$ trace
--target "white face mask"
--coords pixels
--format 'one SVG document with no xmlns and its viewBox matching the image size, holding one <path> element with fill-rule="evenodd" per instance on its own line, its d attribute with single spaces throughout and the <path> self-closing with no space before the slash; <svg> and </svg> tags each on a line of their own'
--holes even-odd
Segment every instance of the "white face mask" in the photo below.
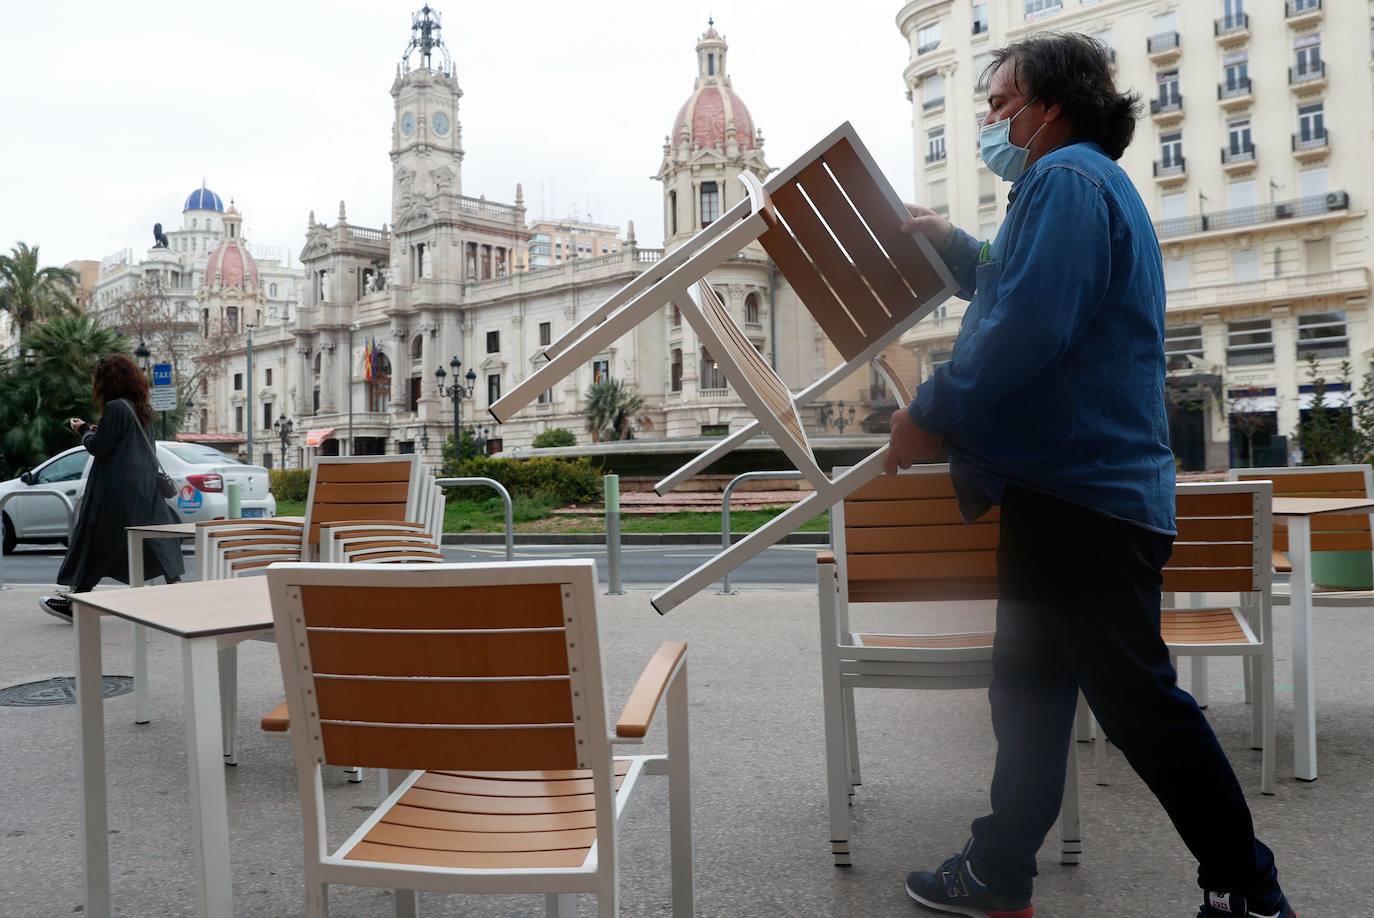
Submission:
<svg viewBox="0 0 1374 918">
<path fill-rule="evenodd" d="M 1016 146 L 1010 139 L 1011 123 L 1036 99 L 1030 99 L 1016 114 L 980 128 L 980 155 L 990 170 L 1006 181 L 1014 181 L 1024 173 L 1029 155 L 1029 146 L 1047 122 L 1043 123 L 1032 136 L 1025 147 Z"/>
</svg>

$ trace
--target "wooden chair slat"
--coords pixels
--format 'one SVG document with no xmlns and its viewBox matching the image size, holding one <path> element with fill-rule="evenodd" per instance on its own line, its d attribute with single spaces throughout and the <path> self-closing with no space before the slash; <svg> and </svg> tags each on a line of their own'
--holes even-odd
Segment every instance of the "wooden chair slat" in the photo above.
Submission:
<svg viewBox="0 0 1374 918">
<path fill-rule="evenodd" d="M 549 628 L 563 626 L 561 589 L 558 584 L 521 584 L 517 585 L 446 587 L 411 587 L 404 593 L 408 607 L 402 623 L 397 622 L 394 592 L 382 588 L 305 585 L 300 587 L 308 626 L 339 628 L 404 628 L 427 629 Z"/>
<path fill-rule="evenodd" d="M 496 770 L 509 769 L 573 768 L 578 765 L 575 732 L 572 726 L 511 728 L 507 729 L 435 729 L 371 725 L 353 725 L 321 723 L 320 728 L 327 763 L 332 765 L 408 769 L 444 769 L 467 768 Z"/>
<path fill-rule="evenodd" d="M 392 633 L 357 631 L 310 631 L 308 639 L 312 668 L 316 674 L 395 676 L 493 677 L 508 676 L 567 675 L 569 665 L 563 631 L 524 631 L 474 634 Z M 481 766 L 459 763 L 448 768 L 476 768 Z"/>
<path fill-rule="evenodd" d="M 990 578 L 934 578 L 923 581 L 899 580 L 873 580 L 852 582 L 849 587 L 848 598 L 851 603 L 866 603 L 992 600 L 998 598 L 997 581 Z"/>
<path fill-rule="evenodd" d="M 495 796 L 454 793 L 413 788 L 401 798 L 406 804 L 427 809 L 444 810 L 494 815 L 537 815 L 557 813 L 573 813 L 593 810 L 595 805 L 595 795 L 569 795 L 546 798 L 529 798 L 513 796 Z"/>
<path fill-rule="evenodd" d="M 1241 493 L 1193 493 L 1179 492 L 1176 501 L 1176 515 L 1181 518 L 1202 517 L 1253 516 L 1254 502 L 1251 494 Z"/>
<path fill-rule="evenodd" d="M 1253 474 L 1246 470 L 1236 470 L 1235 477 L 1239 480 L 1272 480 L 1274 496 L 1312 496 L 1365 498 L 1366 494 L 1366 485 L 1363 471 L 1296 472 L 1279 474 Z"/>
<path fill-rule="evenodd" d="M 591 776 L 558 780 L 523 780 L 517 781 L 478 777 L 465 773 L 443 772 L 426 772 L 413 786 L 423 789 L 451 793 L 483 796 L 554 797 L 594 794 L 594 786 Z"/>
<path fill-rule="evenodd" d="M 537 852 L 579 849 L 586 851 L 596 839 L 595 828 L 533 832 L 461 832 L 420 828 L 391 824 L 384 820 L 367 833 L 365 844 L 395 845 L 431 851 L 468 852 Z"/>
<path fill-rule="evenodd" d="M 977 523 L 969 525 L 846 528 L 845 545 L 850 555 L 936 551 L 961 551 L 996 548 L 999 537 L 998 526 Z"/>
<path fill-rule="evenodd" d="M 759 241 L 803 303 L 845 360 L 851 360 L 862 352 L 867 344 L 862 331 L 841 304 L 822 277 L 819 271 L 789 232 L 780 224 L 772 227 L 762 234 Z"/>
<path fill-rule="evenodd" d="M 330 482 L 323 481 L 316 484 L 314 498 L 317 503 L 330 504 L 345 504 L 404 503 L 407 499 L 411 483 L 404 481 Z"/>
<path fill-rule="evenodd" d="M 511 814 L 495 814 L 446 811 L 427 807 L 409 806 L 399 802 L 387 815 L 388 822 L 427 828 L 445 829 L 451 831 L 496 832 L 525 831 L 554 831 L 596 827 L 595 811 L 590 809 L 565 813 Z"/>
<path fill-rule="evenodd" d="M 320 462 L 315 469 L 315 479 L 317 487 L 322 483 L 397 482 L 409 483 L 412 465 L 409 460 L 399 460 L 394 462 Z"/>
<path fill-rule="evenodd" d="M 995 637 L 993 631 L 961 634 L 879 634 L 863 633 L 855 636 L 861 639 L 864 646 L 919 649 L 991 648 Z"/>
<path fill-rule="evenodd" d="M 863 501 L 886 501 L 894 499 L 908 499 L 955 498 L 956 494 L 950 476 L 946 474 L 924 473 L 879 477 L 863 485 L 846 499 L 846 508 Z"/>
<path fill-rule="evenodd" d="M 377 680 L 317 679 L 316 684 L 320 717 L 324 719 L 386 723 L 501 724 L 531 724 L 572 723 L 573 713 L 570 683 L 564 680 L 499 681 L 493 682 L 446 682 L 411 680 Z"/>
<path fill-rule="evenodd" d="M 587 849 L 571 849 L 556 851 L 501 853 L 479 852 L 445 852 L 399 846 L 360 842 L 349 851 L 344 860 L 365 861 L 450 868 L 483 869 L 574 868 L 582 865 L 587 856 Z"/>
<path fill-rule="evenodd" d="M 1178 533 L 1176 543 L 1190 541 L 1243 541 L 1252 538 L 1254 534 L 1254 521 L 1249 517 L 1191 518 L 1177 518 Z"/>
<path fill-rule="evenodd" d="M 996 551 L 969 551 L 867 555 L 850 555 L 847 560 L 848 576 L 852 588 L 859 580 L 913 580 L 933 578 L 996 578 Z"/>
<path fill-rule="evenodd" d="M 950 499 L 869 501 L 845 505 L 845 519 L 847 525 L 857 527 L 914 525 L 943 525 L 962 524 L 962 520 L 957 500 Z M 991 513 L 981 519 L 986 520 L 991 517 Z"/>
<path fill-rule="evenodd" d="M 1246 592 L 1256 589 L 1254 571 L 1244 569 L 1166 568 L 1163 573 L 1163 581 L 1162 590 L 1166 592 Z"/>
<path fill-rule="evenodd" d="M 1250 568 L 1254 561 L 1254 547 L 1252 543 L 1244 542 L 1179 542 L 1175 541 L 1173 552 L 1167 567 L 1191 568 L 1196 567 L 1239 567 Z"/>
</svg>

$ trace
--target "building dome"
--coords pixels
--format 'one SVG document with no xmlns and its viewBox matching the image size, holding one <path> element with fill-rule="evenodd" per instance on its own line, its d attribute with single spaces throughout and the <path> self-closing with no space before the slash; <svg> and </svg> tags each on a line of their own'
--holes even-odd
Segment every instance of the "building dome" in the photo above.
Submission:
<svg viewBox="0 0 1374 918">
<path fill-rule="evenodd" d="M 241 235 L 241 216 L 232 204 L 225 213 L 223 241 L 208 255 L 203 282 L 206 289 L 241 289 L 247 291 L 256 291 L 259 287 L 259 270 Z"/>
<path fill-rule="evenodd" d="M 756 145 L 755 129 L 751 114 L 743 101 L 732 89 L 726 67 L 727 42 L 715 29 L 712 20 L 696 45 L 699 69 L 693 92 L 679 110 L 670 134 L 671 142 L 675 145 L 685 138 L 690 146 L 709 148 L 717 145 L 726 146 L 732 132 L 741 150 L 753 150 Z"/>
<path fill-rule="evenodd" d="M 183 211 L 198 210 L 209 210 L 223 213 L 225 209 L 221 198 L 215 193 L 207 189 L 203 184 L 200 188 L 193 190 L 185 200 Z"/>
</svg>

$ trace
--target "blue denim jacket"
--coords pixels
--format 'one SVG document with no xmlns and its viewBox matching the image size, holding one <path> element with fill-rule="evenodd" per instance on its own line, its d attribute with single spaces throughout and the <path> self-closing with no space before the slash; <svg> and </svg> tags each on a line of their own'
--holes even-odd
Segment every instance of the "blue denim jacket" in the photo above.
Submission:
<svg viewBox="0 0 1374 918">
<path fill-rule="evenodd" d="M 955 342 L 953 357 L 921 385 L 909 413 L 922 429 L 944 434 L 965 517 L 977 516 L 999 501 L 1008 482 L 1027 487 L 1163 533 L 1175 533 L 1175 463 L 1169 444 L 1164 392 L 1165 362 L 1163 339 L 1165 297 L 1160 249 L 1144 204 L 1125 172 L 1093 142 L 1077 142 L 1060 147 L 1035 162 L 1012 186 L 1006 219 L 991 249 L 957 229 L 943 256 L 970 303 Z"/>
</svg>

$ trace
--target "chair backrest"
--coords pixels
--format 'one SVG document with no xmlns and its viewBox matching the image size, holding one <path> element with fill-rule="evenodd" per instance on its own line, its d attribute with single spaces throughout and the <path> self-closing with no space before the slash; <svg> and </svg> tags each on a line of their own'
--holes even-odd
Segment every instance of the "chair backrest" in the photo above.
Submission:
<svg viewBox="0 0 1374 918">
<path fill-rule="evenodd" d="M 971 525 L 962 521 L 947 463 L 914 467 L 896 476 L 882 476 L 866 484 L 831 510 L 832 538 L 840 584 L 848 602 L 884 602 L 993 599 L 997 598 L 996 555 L 999 533 L 999 511 L 995 508 Z"/>
<path fill-rule="evenodd" d="M 1261 595 L 1267 605 L 1272 575 L 1270 562 L 1272 539 L 1270 506 L 1272 498 L 1268 480 L 1230 483 L 1186 483 L 1178 485 L 1176 491 L 1177 534 L 1172 554 L 1163 571 L 1162 592 L 1185 593 L 1248 593 Z"/>
<path fill-rule="evenodd" d="M 602 851 L 613 851 L 613 783 L 595 601 L 595 563 L 591 560 L 406 566 L 298 564 L 275 565 L 267 574 L 291 723 L 315 727 L 292 732 L 307 833 L 319 826 L 319 837 L 307 838 L 307 851 L 323 845 L 323 814 L 318 805 L 320 767 L 327 764 L 413 770 L 550 771 L 591 768 Z"/>
<path fill-rule="evenodd" d="M 1347 498 L 1374 498 L 1374 476 L 1369 465 L 1341 465 L 1308 467 L 1231 469 L 1227 479 L 1237 481 L 1268 480 L 1273 482 L 1273 495 L 1278 497 Z M 1371 515 L 1367 513 L 1322 515 L 1310 517 L 1312 551 L 1374 551 L 1374 541 L 1371 537 Z M 1274 549 L 1286 552 L 1288 548 L 1287 526 L 1279 519 L 1274 530 Z"/>
<path fill-rule="evenodd" d="M 424 486 L 429 484 L 430 478 L 423 473 L 418 454 L 389 456 L 314 457 L 305 513 L 306 544 L 313 549 L 318 546 L 320 524 L 350 520 L 385 522 L 416 521 Z"/>
</svg>

